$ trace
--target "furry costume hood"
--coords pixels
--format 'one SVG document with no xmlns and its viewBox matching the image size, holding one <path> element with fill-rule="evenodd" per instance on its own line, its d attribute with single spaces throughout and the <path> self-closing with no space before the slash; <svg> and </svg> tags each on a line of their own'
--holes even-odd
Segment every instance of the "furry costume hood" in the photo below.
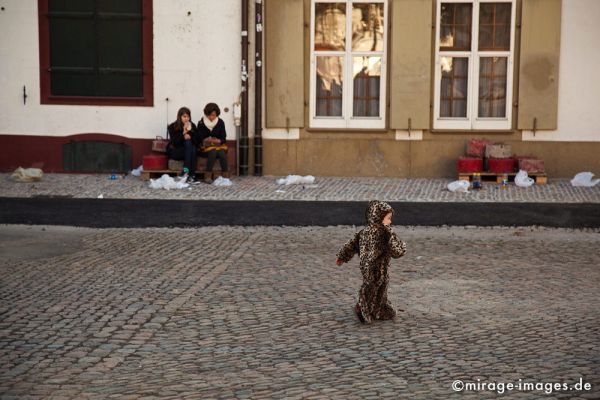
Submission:
<svg viewBox="0 0 600 400">
<path fill-rule="evenodd" d="M 374 225 L 381 224 L 385 215 L 390 212 L 394 213 L 393 208 L 387 203 L 382 201 L 374 200 L 370 201 L 365 214 L 367 222 L 367 225 Z"/>
</svg>

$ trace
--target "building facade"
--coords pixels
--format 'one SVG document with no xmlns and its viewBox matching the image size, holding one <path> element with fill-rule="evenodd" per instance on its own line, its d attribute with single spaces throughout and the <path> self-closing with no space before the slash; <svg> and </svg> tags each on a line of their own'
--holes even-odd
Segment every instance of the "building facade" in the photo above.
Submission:
<svg viewBox="0 0 600 400">
<path fill-rule="evenodd" d="M 264 10 L 262 69 L 262 160 L 253 160 L 253 128 L 248 129 L 250 174 L 254 161 L 262 162 L 264 175 L 302 174 L 348 176 L 455 177 L 457 156 L 463 155 L 468 138 L 484 138 L 511 144 L 515 154 L 543 157 L 549 177 L 569 177 L 580 171 L 600 172 L 600 81 L 595 70 L 600 63 L 600 1 L 591 0 L 261 0 Z M 68 170 L 67 143 L 91 141 L 121 143 L 132 148 L 131 166 L 137 166 L 155 136 L 163 134 L 167 122 L 173 121 L 179 106 L 190 106 L 194 122 L 200 118 L 203 105 L 211 100 L 221 105 L 230 138 L 235 139 L 234 104 L 240 101 L 242 75 L 249 85 L 248 126 L 254 128 L 255 102 L 255 1 L 248 1 L 249 61 L 242 67 L 240 43 L 243 0 L 134 0 L 122 2 L 30 0 L 0 0 L 0 85 L 0 122 L 1 168 L 6 170 L 19 166 L 38 165 L 49 171 Z M 103 152 L 99 146 L 88 151 Z"/>
<path fill-rule="evenodd" d="M 266 93 L 265 172 L 272 174 L 283 174 L 289 171 L 301 174 L 366 176 L 451 177 L 456 175 L 456 158 L 464 153 L 466 139 L 480 137 L 511 144 L 515 153 L 543 157 L 550 177 L 568 177 L 583 170 L 600 171 L 600 83 L 596 71 L 600 58 L 600 25 L 595 22 L 600 15 L 600 2 L 592 0 L 529 0 L 495 1 L 432 0 L 342 1 L 297 0 L 267 2 L 266 29 Z M 366 90 L 365 76 L 375 89 Z"/>
<path fill-rule="evenodd" d="M 18 166 L 38 166 L 47 171 L 65 171 L 66 144 L 93 142 L 124 144 L 131 151 L 130 160 L 131 168 L 140 165 L 142 156 L 150 152 L 152 139 L 159 135 L 165 136 L 167 124 L 175 120 L 178 108 L 184 106 L 191 108 L 194 123 L 201 117 L 204 104 L 215 101 L 221 107 L 229 138 L 235 143 L 233 104 L 238 101 L 240 92 L 240 9 L 238 1 L 184 0 L 63 1 L 47 0 L 0 0 L 0 143 L 2 154 L 0 168 L 10 170 Z M 99 155 L 98 163 L 110 164 L 110 155 L 88 153 L 115 150 L 92 146 L 87 149 L 89 158 Z"/>
</svg>

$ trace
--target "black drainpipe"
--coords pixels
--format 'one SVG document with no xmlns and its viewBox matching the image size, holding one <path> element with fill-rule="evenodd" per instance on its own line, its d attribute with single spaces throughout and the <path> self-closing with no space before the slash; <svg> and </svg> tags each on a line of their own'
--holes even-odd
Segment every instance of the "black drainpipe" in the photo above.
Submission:
<svg viewBox="0 0 600 400">
<path fill-rule="evenodd" d="M 239 147 L 240 155 L 239 176 L 248 176 L 248 67 L 248 0 L 242 0 L 242 30 L 241 34 L 242 38 L 242 54 L 241 77 L 242 92 L 241 107 L 241 130 Z"/>
<path fill-rule="evenodd" d="M 254 147 L 254 176 L 262 176 L 263 171 L 262 170 L 262 71 L 263 59 L 262 54 L 263 50 L 262 45 L 262 34 L 264 25 L 263 18 L 263 11 L 262 0 L 257 0 L 255 6 L 256 7 L 255 12 L 256 16 L 255 25 L 255 46 L 256 50 L 255 55 L 255 120 Z"/>
</svg>

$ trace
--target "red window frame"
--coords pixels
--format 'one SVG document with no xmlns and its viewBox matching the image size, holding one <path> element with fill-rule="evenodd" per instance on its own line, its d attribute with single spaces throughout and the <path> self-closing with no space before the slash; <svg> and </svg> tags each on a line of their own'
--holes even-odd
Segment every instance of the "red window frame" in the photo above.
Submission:
<svg viewBox="0 0 600 400">
<path fill-rule="evenodd" d="M 38 0 L 39 39 L 41 104 L 84 105 L 144 106 L 153 107 L 153 19 L 152 0 L 142 0 L 142 47 L 143 83 L 143 97 L 113 97 L 91 96 L 59 96 L 51 94 L 50 59 L 50 43 L 48 9 L 48 0 Z"/>
</svg>

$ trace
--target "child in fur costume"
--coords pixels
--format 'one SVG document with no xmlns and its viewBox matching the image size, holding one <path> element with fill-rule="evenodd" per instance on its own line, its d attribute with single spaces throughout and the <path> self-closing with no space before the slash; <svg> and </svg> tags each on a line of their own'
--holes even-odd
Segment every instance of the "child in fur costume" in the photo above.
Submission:
<svg viewBox="0 0 600 400">
<path fill-rule="evenodd" d="M 371 323 L 373 319 L 387 320 L 395 317 L 396 311 L 386 295 L 389 281 L 388 269 L 391 257 L 398 258 L 404 255 L 406 251 L 406 244 L 400 240 L 390 227 L 393 210 L 389 204 L 379 201 L 370 201 L 366 211 L 367 226 L 355 234 L 353 238 L 346 243 L 337 254 L 337 265 L 339 266 L 351 260 L 355 253 L 359 254 L 361 272 L 363 277 L 363 283 L 359 292 L 358 302 L 355 307 L 355 313 L 362 323 Z"/>
</svg>

